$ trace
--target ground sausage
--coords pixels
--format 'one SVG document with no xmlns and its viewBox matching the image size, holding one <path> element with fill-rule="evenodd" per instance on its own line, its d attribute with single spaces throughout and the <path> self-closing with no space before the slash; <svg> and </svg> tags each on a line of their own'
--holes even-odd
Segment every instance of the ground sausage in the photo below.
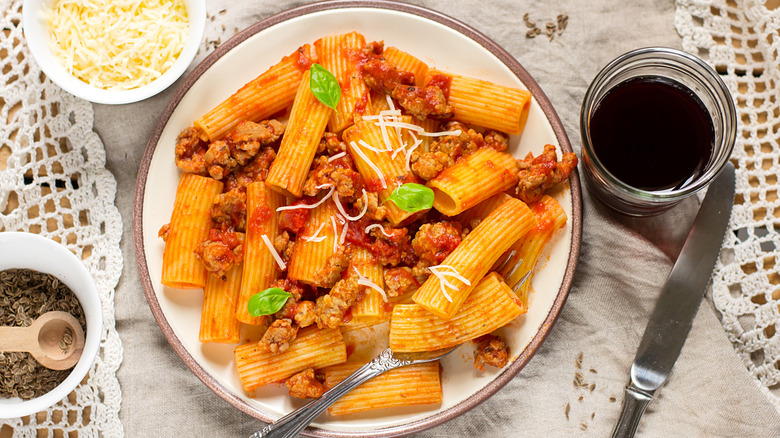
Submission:
<svg viewBox="0 0 780 438">
<path fill-rule="evenodd" d="M 321 382 L 317 380 L 313 368 L 309 368 L 292 376 L 285 383 L 291 396 L 302 399 L 309 398 L 317 398 L 323 394 L 325 390 L 324 386 Z"/>
<path fill-rule="evenodd" d="M 286 351 L 297 335 L 298 330 L 298 326 L 293 324 L 291 319 L 276 319 L 267 330 L 259 342 L 258 346 L 262 349 L 274 353 L 280 353 Z"/>
<path fill-rule="evenodd" d="M 478 344 L 474 351 L 474 367 L 483 372 L 485 364 L 500 368 L 504 367 L 507 364 L 509 356 L 509 347 L 499 336 L 487 335 L 477 339 Z"/>
<path fill-rule="evenodd" d="M 517 197 L 528 204 L 536 202 L 541 199 L 546 190 L 566 180 L 577 165 L 578 160 L 574 153 L 565 153 L 558 163 L 555 146 L 549 144 L 544 146 L 544 152 L 535 157 L 530 153 L 523 159 L 517 161 L 519 169 L 519 181 L 516 190 Z"/>
<path fill-rule="evenodd" d="M 420 258 L 430 262 L 431 265 L 440 265 L 444 260 L 461 242 L 461 237 L 462 227 L 460 223 L 452 221 L 424 224 L 420 227 L 412 242 L 412 246 L 415 252 Z"/>
</svg>

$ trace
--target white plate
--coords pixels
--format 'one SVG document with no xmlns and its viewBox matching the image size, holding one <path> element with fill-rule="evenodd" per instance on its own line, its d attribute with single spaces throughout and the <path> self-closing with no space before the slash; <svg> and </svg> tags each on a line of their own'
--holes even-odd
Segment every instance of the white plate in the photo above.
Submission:
<svg viewBox="0 0 780 438">
<path fill-rule="evenodd" d="M 441 70 L 485 79 L 499 84 L 529 89 L 535 95 L 523 135 L 510 138 L 510 152 L 521 158 L 529 152 L 540 153 L 545 143 L 559 145 L 559 152 L 572 152 L 562 126 L 550 103 L 528 73 L 506 52 L 477 31 L 438 13 L 411 5 L 384 1 L 379 2 L 327 2 L 296 8 L 258 23 L 227 42 L 199 66 L 176 93 L 148 144 L 139 172 L 134 218 L 135 246 L 140 275 L 151 308 L 170 343 L 195 374 L 215 392 L 246 413 L 264 421 L 272 421 L 304 404 L 289 397 L 283 385 L 268 385 L 249 398 L 242 389 L 236 373 L 232 345 L 201 344 L 198 339 L 202 292 L 167 289 L 160 284 L 164 243 L 156 234 L 170 219 L 179 173 L 174 163 L 174 147 L 177 134 L 242 86 L 300 46 L 326 35 L 357 31 L 365 35 L 367 41 L 383 40 L 386 46 L 394 46 Z M 512 363 L 503 369 L 479 372 L 472 367 L 471 347 L 466 346 L 443 361 L 443 401 L 441 405 L 378 410 L 342 417 L 321 416 L 307 432 L 318 436 L 391 436 L 413 432 L 437 425 L 466 411 L 496 392 L 525 365 L 546 336 L 566 299 L 579 252 L 581 217 L 579 179 L 575 171 L 569 184 L 551 194 L 561 203 L 569 217 L 566 227 L 557 233 L 542 255 L 533 279 L 530 311 L 502 330 L 513 354 Z"/>
</svg>

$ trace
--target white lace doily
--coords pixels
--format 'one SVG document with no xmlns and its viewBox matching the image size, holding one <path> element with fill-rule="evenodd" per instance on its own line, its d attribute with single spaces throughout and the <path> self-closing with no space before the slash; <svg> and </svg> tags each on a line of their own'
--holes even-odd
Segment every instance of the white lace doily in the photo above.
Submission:
<svg viewBox="0 0 780 438">
<path fill-rule="evenodd" d="M 762 390 L 780 412 L 780 257 L 780 201 L 778 197 L 780 169 L 780 38 L 780 3 L 776 0 L 676 0 L 675 26 L 683 39 L 683 49 L 700 56 L 714 66 L 730 89 L 737 107 L 740 123 L 732 159 L 737 169 L 737 192 L 730 233 L 713 276 L 712 298 L 722 317 L 722 323 L 736 350 Z"/>
<path fill-rule="evenodd" d="M 123 227 L 120 214 L 114 204 L 116 182 L 112 174 L 105 169 L 105 150 L 98 136 L 93 131 L 93 112 L 91 104 L 64 92 L 45 77 L 30 55 L 22 34 L 22 0 L 0 0 L 0 21 L 3 31 L 0 35 L 0 231 L 25 231 L 37 233 L 58 241 L 82 258 L 95 280 L 102 299 L 104 328 L 98 356 L 87 377 L 67 398 L 45 411 L 27 418 L 0 420 L 0 432 L 5 436 L 10 427 L 13 437 L 57 436 L 74 437 L 115 437 L 124 435 L 119 416 L 121 393 L 116 372 L 122 360 L 122 346 L 115 327 L 114 290 L 122 271 L 123 259 L 119 244 Z"/>
</svg>

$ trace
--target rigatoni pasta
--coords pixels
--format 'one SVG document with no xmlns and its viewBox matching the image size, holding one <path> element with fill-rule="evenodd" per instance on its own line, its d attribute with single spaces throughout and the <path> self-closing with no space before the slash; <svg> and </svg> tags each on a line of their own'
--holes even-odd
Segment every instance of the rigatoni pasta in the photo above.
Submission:
<svg viewBox="0 0 780 438">
<path fill-rule="evenodd" d="M 163 256 L 162 277 L 162 284 L 169 287 L 183 289 L 204 288 L 206 281 L 206 270 L 203 264 L 197 258 L 195 251 L 197 245 L 209 235 L 210 222 L 209 213 L 215 196 L 222 191 L 223 184 L 213 179 L 183 172 L 179 179 L 171 221 L 165 232 L 163 232 L 166 243 Z"/>
<path fill-rule="evenodd" d="M 396 351 L 430 351 L 480 338 L 509 323 L 528 310 L 527 283 L 517 296 L 510 288 L 523 273 L 535 267 L 542 249 L 567 219 L 557 203 L 548 196 L 530 207 L 511 193 L 514 186 L 541 193 L 536 184 L 552 171 L 556 182 L 576 165 L 576 157 L 559 166 L 546 145 L 544 159 L 517 162 L 507 150 L 517 146 L 509 135 L 521 133 L 531 101 L 530 92 L 434 70 L 412 54 L 350 32 L 324 36 L 285 58 L 206 113 L 177 138 L 176 163 L 185 173 L 170 226 L 160 232 L 168 238 L 165 255 L 164 284 L 205 289 L 200 341 L 236 343 L 234 357 L 239 381 L 249 395 L 262 386 L 285 381 L 294 397 L 316 397 L 323 385 L 315 379 L 324 374 L 327 386 L 333 386 L 366 360 L 373 345 L 353 341 L 364 331 L 376 333 Z M 439 363 L 396 369 L 359 387 L 330 409 L 333 416 L 383 407 L 442 403 Z M 510 247 L 524 261 L 518 273 L 505 280 L 496 271 Z"/>
</svg>

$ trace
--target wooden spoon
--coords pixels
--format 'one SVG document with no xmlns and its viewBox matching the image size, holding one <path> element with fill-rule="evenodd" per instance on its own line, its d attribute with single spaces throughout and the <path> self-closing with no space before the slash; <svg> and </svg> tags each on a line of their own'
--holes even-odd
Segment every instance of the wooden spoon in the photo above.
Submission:
<svg viewBox="0 0 780 438">
<path fill-rule="evenodd" d="M 73 367 L 78 361 L 81 356 L 85 342 L 84 331 L 76 318 L 69 313 L 58 311 L 51 311 L 39 316 L 29 327 L 0 327 L 0 352 L 29 352 L 42 365 L 53 370 L 63 370 Z"/>
</svg>

